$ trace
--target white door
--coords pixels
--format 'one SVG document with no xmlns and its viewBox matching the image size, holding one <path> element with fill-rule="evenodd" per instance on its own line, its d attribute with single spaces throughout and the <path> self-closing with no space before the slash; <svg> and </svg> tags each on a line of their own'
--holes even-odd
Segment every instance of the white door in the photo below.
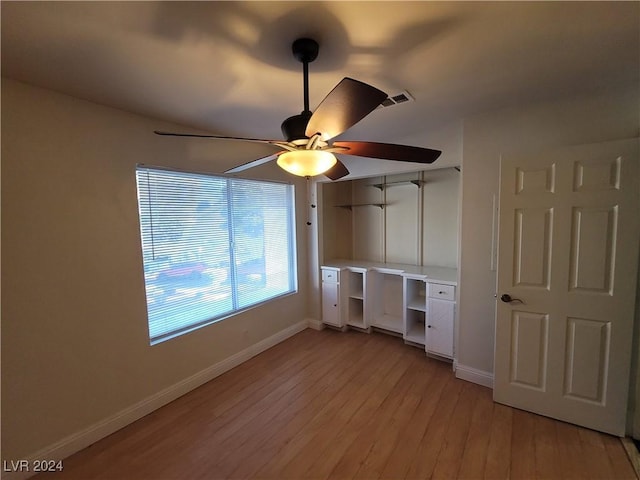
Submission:
<svg viewBox="0 0 640 480">
<path fill-rule="evenodd" d="M 638 139 L 567 148 L 543 155 L 503 158 L 501 162 L 499 240 L 494 395 L 495 401 L 604 432 L 620 435 L 625 433 L 638 258 L 640 205 L 638 179 Z M 515 299 L 509 303 L 499 299 L 505 294 Z"/>
</svg>

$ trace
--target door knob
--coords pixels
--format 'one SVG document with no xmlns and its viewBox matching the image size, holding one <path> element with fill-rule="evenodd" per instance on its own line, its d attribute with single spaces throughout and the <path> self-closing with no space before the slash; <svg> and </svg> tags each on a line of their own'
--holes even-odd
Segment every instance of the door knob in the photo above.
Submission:
<svg viewBox="0 0 640 480">
<path fill-rule="evenodd" d="M 501 294 L 500 300 L 506 303 L 510 303 L 514 302 L 525 303 L 521 300 L 516 298 L 512 298 L 509 294 L 503 294 L 502 296 Z"/>
</svg>

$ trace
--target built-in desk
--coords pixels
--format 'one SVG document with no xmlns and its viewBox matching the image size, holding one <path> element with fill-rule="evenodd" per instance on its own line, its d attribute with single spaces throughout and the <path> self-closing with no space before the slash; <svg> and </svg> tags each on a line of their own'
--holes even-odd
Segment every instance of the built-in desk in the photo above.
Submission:
<svg viewBox="0 0 640 480">
<path fill-rule="evenodd" d="M 433 266 L 423 266 L 348 260 L 332 260 L 322 264 L 322 319 L 325 324 L 341 328 L 349 327 L 368 332 L 373 328 L 390 333 L 401 334 L 406 343 L 423 347 L 427 353 L 450 359 L 454 356 L 453 347 L 457 278 L 457 269 Z"/>
</svg>

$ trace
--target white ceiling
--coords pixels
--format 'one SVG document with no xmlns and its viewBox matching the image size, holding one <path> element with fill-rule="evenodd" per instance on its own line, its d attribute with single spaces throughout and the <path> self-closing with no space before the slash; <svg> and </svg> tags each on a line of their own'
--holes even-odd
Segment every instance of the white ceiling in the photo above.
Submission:
<svg viewBox="0 0 640 480">
<path fill-rule="evenodd" d="M 349 76 L 371 84 L 392 95 L 406 89 L 416 102 L 375 111 L 341 138 L 402 143 L 417 132 L 440 127 L 486 111 L 614 90 L 638 89 L 640 79 L 640 2 L 191 2 L 1 2 L 2 35 L 2 75 L 106 105 L 173 122 L 218 134 L 281 139 L 280 122 L 302 110 L 302 66 L 291 56 L 290 45 L 298 37 L 311 36 L 320 42 L 320 57 L 310 65 L 310 101 L 312 110 L 342 77 Z"/>
</svg>

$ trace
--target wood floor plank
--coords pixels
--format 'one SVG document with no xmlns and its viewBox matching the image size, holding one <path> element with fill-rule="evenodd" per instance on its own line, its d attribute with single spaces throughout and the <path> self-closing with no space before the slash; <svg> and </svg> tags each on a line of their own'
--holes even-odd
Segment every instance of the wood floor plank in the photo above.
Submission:
<svg viewBox="0 0 640 480">
<path fill-rule="evenodd" d="M 473 386 L 476 391 L 475 401 L 467 437 L 463 452 L 457 477 L 463 479 L 472 478 L 485 470 L 488 449 L 491 436 L 491 426 L 493 422 L 493 406 L 492 393 L 490 389 L 475 385 Z"/>
<path fill-rule="evenodd" d="M 510 470 L 512 478 L 517 479 L 534 479 L 536 474 L 535 467 L 535 454 L 534 433 L 535 415 L 521 410 L 513 410 L 511 446 L 511 461 Z"/>
<path fill-rule="evenodd" d="M 420 441 L 423 437 L 436 408 L 437 402 L 446 384 L 451 378 L 451 367 L 447 364 L 429 359 L 432 367 L 432 373 L 429 384 L 425 389 L 415 412 L 410 421 L 403 431 L 403 435 L 399 436 L 380 476 L 384 479 L 395 479 L 404 478 L 410 465 L 411 460 L 416 456 Z"/>
<path fill-rule="evenodd" d="M 204 412 L 199 416 L 192 416 L 196 420 L 180 422 L 179 430 L 194 439 L 205 438 L 212 449 L 218 446 L 228 445 L 232 439 L 237 439 L 238 432 L 248 432 L 247 426 L 259 421 L 284 402 L 289 395 L 294 396 L 305 388 L 305 384 L 293 380 L 298 375 L 304 375 L 307 369 L 314 379 L 320 378 L 326 370 L 313 368 L 311 362 L 303 361 L 296 372 L 289 372 L 286 381 L 278 381 L 274 383 L 268 393 L 261 390 L 255 391 L 253 395 L 244 399 L 233 408 L 218 416 Z M 175 445 L 175 439 L 168 435 L 145 451 L 145 456 L 160 456 L 164 458 L 173 452 L 180 451 L 181 445 Z"/>
<path fill-rule="evenodd" d="M 555 422 L 555 426 L 558 443 L 558 453 L 561 472 L 562 477 L 568 480 L 575 480 L 589 478 L 589 473 L 585 466 L 580 438 L 577 426 L 562 422 Z"/>
<path fill-rule="evenodd" d="M 535 461 L 536 479 L 543 479 L 560 478 L 562 475 L 560 464 L 560 459 L 557 454 L 558 452 L 558 443 L 554 420 L 541 416 L 535 416 L 534 421 L 534 443 Z"/>
<path fill-rule="evenodd" d="M 512 436 L 512 429 L 513 409 L 507 406 L 493 402 L 490 431 L 489 443 L 487 447 L 486 458 L 483 478 L 487 480 L 505 480 L 510 478 L 510 462 L 512 446 L 511 440 Z"/>
<path fill-rule="evenodd" d="M 446 431 L 443 437 L 444 443 L 439 455 L 431 478 L 447 480 L 447 479 L 458 478 L 458 474 L 460 467 L 460 459 L 463 455 L 465 448 L 471 423 L 473 408 L 480 390 L 478 386 L 466 381 L 462 389 Z"/>
<path fill-rule="evenodd" d="M 615 478 L 613 469 L 610 464 L 609 457 L 606 450 L 604 442 L 605 435 L 589 429 L 583 428 L 578 428 L 579 435 L 584 459 L 589 478 L 600 479 L 611 479 Z"/>
<path fill-rule="evenodd" d="M 390 343 L 380 342 L 381 338 L 373 336 L 374 341 L 369 344 L 371 348 L 362 353 L 362 358 L 365 363 L 362 367 L 357 366 L 355 375 L 350 377 L 350 381 L 343 386 L 342 390 L 331 398 L 320 412 L 312 420 L 307 427 L 298 432 L 287 444 L 285 450 L 280 452 L 259 470 L 256 475 L 261 478 L 297 478 L 301 477 L 312 461 L 316 459 L 316 454 L 329 446 L 338 432 L 362 406 L 366 399 L 377 389 L 378 385 L 392 370 L 397 363 L 386 358 L 394 353 L 396 347 Z M 370 371 L 374 371 L 373 375 L 367 375 Z M 335 368 L 343 368 L 339 365 Z"/>
<path fill-rule="evenodd" d="M 233 436 L 227 437 L 222 443 L 226 451 L 216 464 L 216 473 L 229 478 L 241 465 L 248 451 L 254 452 L 257 447 L 268 440 L 271 432 L 281 429 L 286 422 L 297 415 L 305 408 L 309 406 L 311 400 L 329 387 L 336 376 L 337 369 L 329 362 L 322 362 L 321 365 L 316 365 L 309 371 L 304 370 L 298 375 L 290 378 L 291 387 L 285 391 L 277 392 L 277 397 L 271 398 L 266 397 L 259 403 L 264 404 L 265 408 L 260 410 L 251 420 L 251 428 L 245 428 L 235 431 Z M 353 351 L 346 348 L 338 355 L 333 356 L 338 361 L 351 362 L 355 360 Z"/>
<path fill-rule="evenodd" d="M 353 478 L 371 449 L 377 432 L 377 427 L 382 425 L 389 420 L 392 411 L 399 408 L 402 399 L 409 385 L 410 380 L 413 376 L 412 366 L 410 363 L 403 375 L 395 388 L 389 390 L 384 400 L 368 420 L 363 427 L 342 453 L 340 460 L 336 463 L 328 478 Z"/>
<path fill-rule="evenodd" d="M 421 350 L 404 345 L 402 339 L 378 333 L 368 334 L 349 332 L 307 330 L 266 351 L 125 428 L 64 460 L 64 472 L 37 475 L 36 480 L 113 480 L 338 479 L 463 478 L 508 479 L 634 479 L 634 472 L 618 438 L 493 403 L 489 389 L 454 378 L 451 365 L 426 357 Z"/>
<path fill-rule="evenodd" d="M 376 388 L 368 391 L 366 397 L 360 399 L 360 405 L 352 414 L 346 423 L 340 425 L 328 435 L 321 434 L 321 443 L 325 447 L 318 451 L 318 457 L 305 470 L 303 464 L 304 477 L 321 478 L 336 478 L 337 473 L 335 469 L 345 455 L 345 453 L 356 439 L 359 433 L 378 412 L 381 405 L 385 402 L 409 367 L 407 358 L 413 358 L 406 349 L 400 355 L 396 355 L 390 359 L 381 359 L 386 363 L 394 362 L 392 366 L 384 375 L 378 376 L 374 371 L 372 376 L 376 384 Z"/>
<path fill-rule="evenodd" d="M 381 406 L 377 415 L 371 419 L 343 456 L 343 460 L 349 457 L 349 463 L 354 467 L 348 476 L 357 479 L 371 479 L 379 477 L 399 434 L 414 413 L 419 403 L 419 398 L 430 377 L 429 371 L 431 370 L 421 354 L 415 356 L 406 373 L 402 378 L 400 387 L 394 390 Z"/>
<path fill-rule="evenodd" d="M 152 465 L 154 469 L 164 469 L 163 464 L 168 463 L 168 469 L 172 469 L 172 463 L 168 460 L 182 454 L 181 449 L 201 438 L 206 438 L 208 444 L 215 446 L 217 438 L 225 433 L 224 426 L 229 425 L 233 430 L 238 430 L 260 410 L 253 404 L 263 399 L 259 391 L 255 390 L 256 395 L 249 401 L 240 401 L 233 411 L 229 411 L 219 417 L 213 415 L 209 417 L 206 408 L 191 410 L 187 407 L 193 403 L 194 395 L 184 396 L 163 408 L 166 421 L 153 433 L 139 426 L 139 421 L 114 435 L 127 437 L 118 442 L 103 461 L 103 465 L 90 474 L 78 478 L 101 476 L 105 478 L 112 478 L 124 475 L 136 479 L 142 476 L 141 471 Z M 288 360 L 282 362 L 281 375 L 275 378 L 271 385 L 271 392 L 294 384 L 289 377 L 309 368 L 314 358 L 318 362 L 322 357 L 322 352 L 304 349 L 291 349 L 291 356 L 296 360 L 292 363 Z M 328 354 L 345 348 L 344 340 L 339 340 L 326 344 Z M 273 362 L 273 357 L 268 350 L 253 362 L 258 367 L 263 362 Z M 214 395 L 205 395 L 209 402 L 204 405 L 216 405 L 219 399 Z M 176 431 L 189 438 L 189 442 L 176 442 Z M 64 469 L 73 471 L 73 462 L 69 467 Z M 255 389 L 252 384 L 246 388 Z M 201 387 L 198 391 L 209 390 Z M 239 418 L 238 422 L 233 422 L 234 418 Z M 141 439 L 139 434 L 141 430 L 143 434 Z M 219 444 L 224 442 L 225 436 Z M 213 431 L 214 435 L 208 436 Z"/>
<path fill-rule="evenodd" d="M 308 398 L 302 406 L 302 411 L 297 412 L 288 407 L 287 416 L 280 422 L 274 421 L 270 422 L 270 428 L 265 430 L 259 435 L 252 437 L 251 442 L 244 445 L 243 449 L 251 449 L 253 462 L 249 463 L 241 460 L 237 468 L 229 475 L 234 478 L 247 478 L 255 475 L 258 470 L 272 459 L 284 454 L 283 449 L 290 447 L 290 442 L 299 432 L 311 429 L 311 424 L 314 420 L 318 421 L 334 414 L 331 403 L 332 398 L 341 398 L 340 394 L 348 385 L 353 384 L 354 378 L 361 374 L 376 354 L 375 350 L 371 349 L 364 355 L 357 351 L 351 350 L 348 356 L 338 358 L 329 366 L 329 374 L 325 376 L 321 382 L 317 382 L 306 394 Z"/>
<path fill-rule="evenodd" d="M 331 371 L 335 369 L 332 362 L 350 361 L 357 355 L 341 335 L 330 341 L 332 349 L 339 344 L 340 350 L 325 349 L 324 354 L 318 358 L 314 369 L 303 368 L 289 378 L 292 388 L 281 391 L 275 396 L 267 395 L 258 399 L 258 403 L 252 406 L 253 414 L 238 410 L 237 415 L 243 418 L 252 417 L 250 422 L 242 422 L 243 428 L 230 432 L 225 436 L 220 436 L 217 432 L 210 437 L 210 456 L 206 462 L 208 469 L 204 472 L 204 476 L 215 474 L 223 478 L 229 476 L 243 464 L 247 451 L 254 452 L 257 445 L 267 442 L 271 431 L 277 430 L 281 424 L 307 406 L 306 398 L 313 397 L 332 383 Z M 325 362 L 325 356 L 332 360 Z"/>
<path fill-rule="evenodd" d="M 407 471 L 405 478 L 411 479 L 424 478 L 431 478 L 434 469 L 439 455 L 444 443 L 443 439 L 447 432 L 449 424 L 452 419 L 453 413 L 463 386 L 465 382 L 450 378 L 445 387 L 439 396 L 435 414 L 431 418 Z"/>
<path fill-rule="evenodd" d="M 621 442 L 619 438 L 612 436 L 604 436 L 603 441 L 609 460 L 612 472 L 612 478 L 623 480 L 630 479 L 636 479 L 635 471 L 631 462 L 625 451 L 621 450 L 620 447 Z"/>
</svg>

